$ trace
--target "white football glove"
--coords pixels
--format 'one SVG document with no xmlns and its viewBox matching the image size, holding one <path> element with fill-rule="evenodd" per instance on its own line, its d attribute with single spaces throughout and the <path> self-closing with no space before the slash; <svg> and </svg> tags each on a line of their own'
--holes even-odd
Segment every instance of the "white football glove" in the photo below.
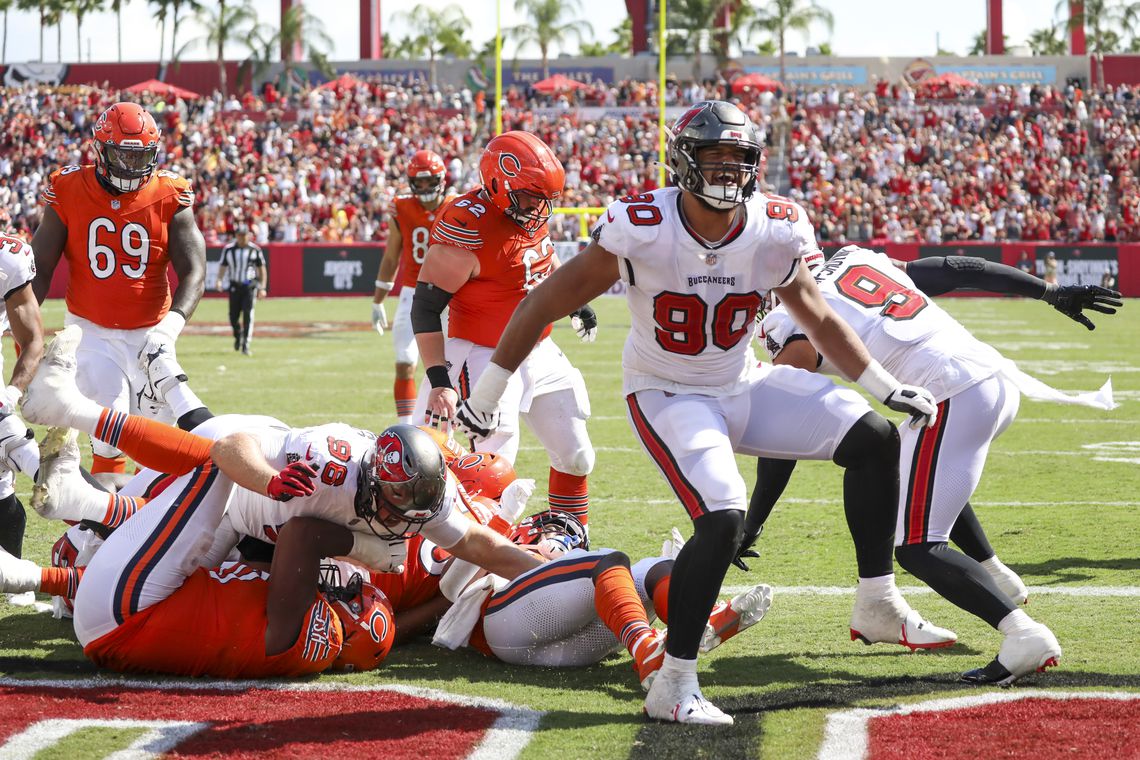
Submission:
<svg viewBox="0 0 1140 760">
<path fill-rule="evenodd" d="M 925 388 L 903 384 L 896 389 L 882 402 L 892 410 L 906 413 L 910 415 L 909 425 L 913 430 L 923 426 L 932 427 L 936 422 L 938 413 L 937 404 L 933 396 Z"/>
<path fill-rule="evenodd" d="M 372 534 L 353 530 L 353 547 L 347 556 L 374 571 L 385 573 L 403 573 L 407 557 L 407 543 L 405 539 L 391 540 L 382 539 Z"/>
<path fill-rule="evenodd" d="M 10 464 L 10 456 L 13 451 L 34 441 L 34 435 L 14 412 L 14 407 L 4 405 L 0 412 L 0 462 L 7 464 L 14 469 L 19 469 Z"/>
<path fill-rule="evenodd" d="M 596 340 L 598 325 L 598 321 L 596 313 L 589 305 L 586 305 L 570 314 L 571 325 L 582 342 L 588 343 Z"/>
<path fill-rule="evenodd" d="M 383 335 L 385 330 L 389 329 L 389 325 L 383 303 L 372 303 L 372 326 L 379 335 Z"/>
<path fill-rule="evenodd" d="M 164 349 L 173 355 L 175 342 L 186 322 L 185 318 L 177 312 L 169 311 L 160 322 L 151 328 L 146 334 L 146 340 L 137 357 L 139 367 L 145 371 L 148 361 L 146 357 L 160 353 Z"/>
<path fill-rule="evenodd" d="M 500 413 L 497 409 L 493 410 L 481 410 L 473 407 L 473 399 L 468 398 L 458 405 L 455 414 L 454 421 L 456 426 L 472 438 L 488 438 L 498 427 L 500 423 Z"/>
</svg>

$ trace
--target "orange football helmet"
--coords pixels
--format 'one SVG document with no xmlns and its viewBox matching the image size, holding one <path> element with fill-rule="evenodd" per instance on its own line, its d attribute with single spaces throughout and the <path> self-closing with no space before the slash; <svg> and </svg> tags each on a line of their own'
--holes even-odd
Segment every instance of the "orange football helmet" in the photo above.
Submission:
<svg viewBox="0 0 1140 760">
<path fill-rule="evenodd" d="M 450 466 L 453 461 L 469 453 L 467 449 L 448 433 L 446 433 L 436 428 L 420 424 L 419 429 L 427 433 L 436 443 L 443 455 L 446 464 Z"/>
<path fill-rule="evenodd" d="M 421 150 L 415 153 L 408 165 L 407 174 L 412 193 L 424 204 L 432 204 L 438 201 L 443 195 L 446 183 L 446 168 L 442 158 L 433 151 Z"/>
<path fill-rule="evenodd" d="M 531 237 L 545 224 L 552 212 L 554 202 L 562 193 L 565 183 L 565 172 L 563 166 L 550 147 L 532 133 L 521 131 L 509 131 L 493 138 L 488 144 L 480 160 L 479 167 L 481 182 L 493 205 L 520 226 Z"/>
<path fill-rule="evenodd" d="M 459 458 L 448 465 L 470 497 L 480 496 L 495 500 L 500 498 L 504 489 L 518 477 L 512 465 L 503 457 L 491 452 L 473 452 Z"/>
<path fill-rule="evenodd" d="M 157 166 L 161 134 L 155 120 L 146 110 L 136 103 L 120 102 L 113 105 L 100 115 L 93 128 L 96 173 L 101 183 L 116 192 L 135 192 L 147 183 Z"/>
<path fill-rule="evenodd" d="M 321 590 L 343 626 L 344 636 L 341 650 L 331 667 L 333 671 L 352 672 L 366 671 L 378 667 L 391 650 L 395 635 L 395 615 L 392 605 L 383 593 L 370 583 L 364 581 L 361 573 L 353 573 L 345 586 L 339 586 L 339 568 L 335 565 L 323 565 Z"/>
</svg>

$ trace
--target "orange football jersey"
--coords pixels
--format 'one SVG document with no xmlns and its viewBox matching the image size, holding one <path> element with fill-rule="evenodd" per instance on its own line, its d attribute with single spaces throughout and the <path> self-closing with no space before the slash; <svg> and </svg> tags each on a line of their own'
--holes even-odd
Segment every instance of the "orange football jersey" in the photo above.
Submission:
<svg viewBox="0 0 1140 760">
<path fill-rule="evenodd" d="M 481 189 L 477 188 L 459 197 L 446 206 L 438 217 L 431 232 L 431 243 L 455 247 L 475 253 L 479 261 L 479 273 L 462 286 L 449 302 L 448 336 L 466 339 L 481 345 L 494 347 L 517 306 L 529 291 L 549 275 L 554 266 L 554 247 L 545 224 L 531 237 L 490 203 Z M 548 325 L 541 336 L 546 338 L 552 328 Z"/>
<path fill-rule="evenodd" d="M 229 563 L 213 570 L 197 569 L 170 598 L 128 617 L 115 630 L 89 643 L 84 652 L 96 665 L 121 672 L 155 672 L 180 675 L 230 678 L 292 677 L 320 672 L 330 667 L 340 652 L 344 636 L 343 626 L 327 602 L 319 595 L 306 615 L 298 640 L 288 651 L 272 656 L 265 655 L 266 607 L 269 575 L 240 563 Z"/>
<path fill-rule="evenodd" d="M 450 558 L 450 554 L 418 535 L 407 541 L 407 556 L 402 574 L 371 572 L 369 582 L 381 591 L 388 599 L 397 613 L 408 610 L 430 600 L 439 594 L 439 585 L 445 562 Z"/>
<path fill-rule="evenodd" d="M 440 206 L 433 210 L 427 210 L 414 195 L 399 195 L 394 200 L 396 226 L 400 229 L 402 243 L 399 274 L 401 286 L 415 289 L 418 275 L 429 246 L 431 229 L 435 220 L 444 208 L 455 196 L 450 195 L 446 196 Z"/>
<path fill-rule="evenodd" d="M 67 308 L 72 313 L 106 328 L 131 329 L 153 326 L 158 323 L 170 308 L 171 298 L 168 276 L 168 225 L 176 212 L 193 204 L 193 193 L 189 181 L 168 171 L 158 170 L 143 187 L 132 193 L 113 195 L 98 182 L 93 165 L 61 167 L 52 173 L 42 195 L 42 202 L 51 206 L 67 228 L 67 238 L 64 250 L 70 272 L 66 295 Z"/>
</svg>

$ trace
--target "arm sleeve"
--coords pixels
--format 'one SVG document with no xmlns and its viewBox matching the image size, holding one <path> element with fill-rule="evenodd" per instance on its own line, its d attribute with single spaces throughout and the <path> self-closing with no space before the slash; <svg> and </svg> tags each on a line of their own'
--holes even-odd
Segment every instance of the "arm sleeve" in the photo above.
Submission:
<svg viewBox="0 0 1140 760">
<path fill-rule="evenodd" d="M 960 288 L 968 288 L 997 293 L 1004 293 L 1039 299 L 1045 294 L 1046 283 L 1039 278 L 1012 267 L 975 257 L 952 256 L 948 257 L 931 257 L 909 262 L 906 268 L 907 274 L 924 293 L 935 296 Z"/>
</svg>

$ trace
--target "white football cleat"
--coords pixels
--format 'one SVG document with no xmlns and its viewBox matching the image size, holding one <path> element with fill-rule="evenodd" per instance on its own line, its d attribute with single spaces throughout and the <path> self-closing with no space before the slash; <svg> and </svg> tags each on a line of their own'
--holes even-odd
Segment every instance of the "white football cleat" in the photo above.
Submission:
<svg viewBox="0 0 1140 760">
<path fill-rule="evenodd" d="M 63 425 L 70 426 L 72 422 L 71 409 L 85 402 L 90 403 L 80 392 L 76 385 L 76 351 L 82 336 L 82 329 L 77 325 L 71 325 L 58 332 L 46 349 L 36 373 L 24 395 L 21 409 L 25 420 L 44 425 Z"/>
<path fill-rule="evenodd" d="M 706 725 L 731 725 L 735 722 L 732 717 L 722 711 L 703 697 L 695 678 L 686 679 L 687 683 L 678 683 L 676 679 L 663 676 L 654 680 L 645 701 L 644 712 L 649 718 L 662 721 Z"/>
<path fill-rule="evenodd" d="M 734 597 L 731 601 L 718 603 L 711 614 L 702 637 L 700 652 L 709 652 L 727 640 L 759 622 L 771 606 L 772 588 L 762 583 Z"/>
<path fill-rule="evenodd" d="M 85 480 L 80 471 L 81 457 L 75 431 L 68 428 L 49 428 L 40 447 L 41 454 L 39 474 L 31 497 L 31 507 L 43 518 L 79 521 L 85 519 L 100 521 L 106 516 L 109 494 L 96 488 Z"/>
<path fill-rule="evenodd" d="M 1017 573 L 1001 562 L 995 555 L 981 564 L 995 582 L 999 589 L 1017 605 L 1023 605 L 1027 603 L 1028 597 L 1028 589 Z"/>
<path fill-rule="evenodd" d="M 41 578 L 40 568 L 33 562 L 15 557 L 0 547 L 0 592 L 15 594 L 23 594 L 27 592 L 34 592 L 38 590 Z"/>
<path fill-rule="evenodd" d="M 861 639 L 865 644 L 884 643 L 897 643 L 913 650 L 919 648 L 928 649 L 948 647 L 956 643 L 957 638 L 954 632 L 934 625 L 925 620 L 896 593 L 893 597 L 875 602 L 867 601 L 857 593 L 850 625 L 851 640 Z"/>
<path fill-rule="evenodd" d="M 961 680 L 969 683 L 1008 686 L 1024 676 L 1034 672 L 1044 672 L 1046 668 L 1059 665 L 1062 654 L 1062 648 L 1053 633 L 1044 624 L 1034 623 L 1030 629 L 1005 636 L 996 658 L 986 667 L 969 671 L 961 675 Z"/>
<path fill-rule="evenodd" d="M 663 542 L 660 556 L 666 559 L 675 559 L 686 542 L 678 529 L 674 526 L 671 530 L 670 537 Z"/>
</svg>

